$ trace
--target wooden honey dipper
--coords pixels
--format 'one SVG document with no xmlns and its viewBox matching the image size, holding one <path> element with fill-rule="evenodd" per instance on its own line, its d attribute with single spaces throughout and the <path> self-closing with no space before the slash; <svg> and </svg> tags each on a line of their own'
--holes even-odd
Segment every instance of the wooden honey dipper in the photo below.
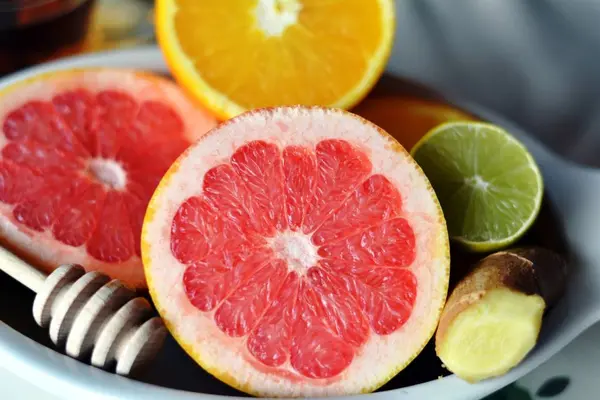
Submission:
<svg viewBox="0 0 600 400">
<path fill-rule="evenodd" d="M 27 263 L 4 248 L 0 246 L 0 269 L 20 282 L 36 293 L 33 305 L 33 317 L 40 327 L 49 328 L 50 337 L 54 344 L 63 349 L 67 355 L 103 369 L 113 371 L 120 375 L 133 375 L 152 360 L 162 345 L 167 333 L 162 320 L 154 314 L 152 307 L 146 299 L 139 297 L 120 282 L 98 272 L 87 272 L 79 265 L 61 265 L 48 276 Z"/>
</svg>

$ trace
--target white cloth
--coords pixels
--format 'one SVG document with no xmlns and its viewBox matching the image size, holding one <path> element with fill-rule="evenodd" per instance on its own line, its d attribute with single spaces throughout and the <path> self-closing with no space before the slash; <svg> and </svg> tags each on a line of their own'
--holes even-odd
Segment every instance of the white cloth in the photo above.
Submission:
<svg viewBox="0 0 600 400">
<path fill-rule="evenodd" d="M 390 69 L 403 75 L 434 86 L 451 95 L 478 102 L 506 116 L 539 138 L 551 148 L 566 157 L 600 167 L 600 158 L 596 155 L 600 149 L 600 0 L 397 0 L 397 33 Z"/>
</svg>

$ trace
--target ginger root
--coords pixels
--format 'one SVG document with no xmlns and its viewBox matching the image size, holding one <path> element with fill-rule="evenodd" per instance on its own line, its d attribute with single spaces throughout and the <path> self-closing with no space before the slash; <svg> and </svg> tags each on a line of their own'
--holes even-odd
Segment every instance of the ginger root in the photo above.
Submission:
<svg viewBox="0 0 600 400">
<path fill-rule="evenodd" d="M 565 288 L 566 274 L 566 263 L 559 255 L 546 249 L 534 247 L 497 252 L 481 260 L 467 276 L 459 282 L 452 292 L 443 311 L 435 338 L 436 353 L 450 371 L 468 382 L 475 382 L 504 374 L 520 363 L 536 344 L 545 310 L 553 305 L 561 296 Z"/>
</svg>

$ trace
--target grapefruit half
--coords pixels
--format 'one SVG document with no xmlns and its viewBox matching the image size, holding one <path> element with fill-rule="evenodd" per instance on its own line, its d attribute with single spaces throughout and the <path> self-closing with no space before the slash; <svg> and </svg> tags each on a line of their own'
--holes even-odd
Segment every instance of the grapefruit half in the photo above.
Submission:
<svg viewBox="0 0 600 400">
<path fill-rule="evenodd" d="M 136 288 L 146 287 L 140 255 L 139 239 L 146 206 L 159 180 L 179 154 L 191 143 L 215 125 L 215 120 L 189 100 L 174 83 L 157 75 L 123 70 L 97 68 L 46 73 L 14 84 L 0 91 L 0 241 L 6 246 L 40 267 L 49 271 L 64 263 L 78 263 L 88 270 L 99 270 Z"/>
<path fill-rule="evenodd" d="M 443 214 L 427 178 L 406 151 L 393 138 L 368 121 L 344 111 L 319 108 L 285 107 L 250 111 L 220 125 L 183 153 L 164 176 L 148 206 L 142 233 L 142 254 L 150 293 L 168 328 L 185 350 L 207 371 L 234 387 L 250 394 L 268 396 L 314 396 L 352 394 L 372 391 L 386 382 L 415 358 L 434 333 L 446 296 L 449 276 L 448 238 Z"/>
</svg>

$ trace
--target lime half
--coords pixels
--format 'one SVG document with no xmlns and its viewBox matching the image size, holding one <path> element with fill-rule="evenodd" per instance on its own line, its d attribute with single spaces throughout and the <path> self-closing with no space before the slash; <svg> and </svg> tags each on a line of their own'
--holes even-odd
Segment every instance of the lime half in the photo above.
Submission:
<svg viewBox="0 0 600 400">
<path fill-rule="evenodd" d="M 440 201 L 447 223 L 450 236 L 469 250 L 479 252 L 492 251 L 510 245 L 520 238 L 534 222 L 540 210 L 543 194 L 543 180 L 536 162 L 521 142 L 500 127 L 488 123 L 460 121 L 441 124 L 428 132 L 413 148 L 411 153 L 429 179 Z"/>
</svg>

